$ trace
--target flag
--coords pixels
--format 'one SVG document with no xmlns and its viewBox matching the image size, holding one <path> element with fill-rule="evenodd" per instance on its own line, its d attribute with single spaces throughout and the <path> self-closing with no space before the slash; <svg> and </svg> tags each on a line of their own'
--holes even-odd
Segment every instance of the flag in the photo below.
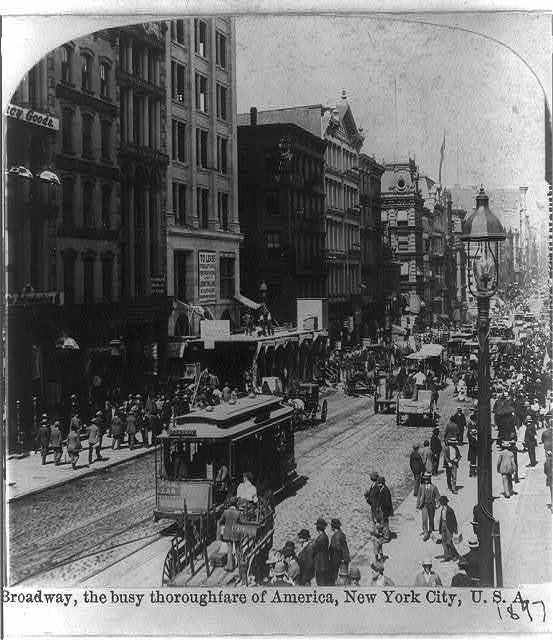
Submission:
<svg viewBox="0 0 553 640">
<path fill-rule="evenodd" d="M 445 131 L 444 129 L 444 134 L 442 144 L 440 148 L 440 154 L 439 175 L 439 183 L 441 187 L 442 181 L 442 170 L 444 158 L 445 150 Z"/>
</svg>

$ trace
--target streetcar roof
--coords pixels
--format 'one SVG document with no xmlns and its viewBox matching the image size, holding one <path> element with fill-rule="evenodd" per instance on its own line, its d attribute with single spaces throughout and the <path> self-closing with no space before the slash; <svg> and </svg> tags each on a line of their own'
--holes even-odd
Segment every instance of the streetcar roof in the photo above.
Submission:
<svg viewBox="0 0 553 640">
<path fill-rule="evenodd" d="M 171 425 L 166 436 L 160 437 L 183 438 L 194 440 L 215 439 L 220 440 L 233 438 L 270 427 L 276 423 L 288 418 L 292 415 L 293 409 L 287 405 L 283 405 L 278 397 L 267 395 L 259 395 L 239 399 L 236 404 L 222 403 L 214 407 L 212 411 L 196 408 L 192 409 L 189 413 L 175 418 L 175 424 Z"/>
</svg>

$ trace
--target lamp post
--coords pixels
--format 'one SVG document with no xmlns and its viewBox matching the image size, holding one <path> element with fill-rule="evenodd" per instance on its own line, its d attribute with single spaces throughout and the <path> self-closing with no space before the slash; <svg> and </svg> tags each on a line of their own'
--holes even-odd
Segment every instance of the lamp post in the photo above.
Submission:
<svg viewBox="0 0 553 640">
<path fill-rule="evenodd" d="M 478 311 L 479 375 L 478 417 L 479 415 L 478 486 L 479 534 L 481 587 L 490 587 L 494 585 L 493 537 L 493 528 L 491 434 L 489 367 L 489 320 L 490 298 L 497 292 L 499 272 L 498 261 L 500 242 L 505 240 L 505 232 L 499 220 L 489 209 L 489 199 L 482 186 L 476 198 L 476 210 L 463 224 L 463 232 L 461 237 L 466 247 L 468 282 L 470 292 L 476 298 Z"/>
</svg>

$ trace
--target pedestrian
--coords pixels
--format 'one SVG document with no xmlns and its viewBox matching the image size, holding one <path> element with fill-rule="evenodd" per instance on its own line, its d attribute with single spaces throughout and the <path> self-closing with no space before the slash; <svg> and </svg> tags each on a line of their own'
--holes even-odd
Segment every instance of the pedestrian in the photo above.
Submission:
<svg viewBox="0 0 553 640">
<path fill-rule="evenodd" d="M 230 386 L 228 382 L 225 382 L 224 386 L 222 390 L 222 398 L 223 402 L 228 403 L 230 399 L 231 394 L 231 390 Z"/>
<path fill-rule="evenodd" d="M 466 571 L 472 581 L 472 584 L 479 584 L 480 576 L 480 557 L 479 559 L 480 552 L 478 539 L 474 537 L 468 540 L 469 551 L 460 558 L 460 562 L 462 559 L 466 564 Z"/>
<path fill-rule="evenodd" d="M 370 538 L 373 543 L 373 554 L 376 561 L 382 562 L 388 557 L 383 554 L 383 545 L 385 541 L 384 534 L 384 529 L 382 524 L 376 523 L 370 534 Z"/>
<path fill-rule="evenodd" d="M 142 442 L 143 447 L 149 448 L 150 444 L 149 434 L 151 417 L 151 412 L 143 411 L 141 417 L 140 426 Z"/>
<path fill-rule="evenodd" d="M 464 432 L 467 424 L 466 419 L 462 407 L 457 407 L 457 412 L 451 417 L 451 421 L 457 425 L 458 429 L 458 435 L 457 437 L 459 445 L 463 445 Z"/>
<path fill-rule="evenodd" d="M 286 571 L 286 567 L 285 562 L 281 560 L 276 563 L 273 570 L 273 576 L 270 582 L 270 586 L 275 587 L 287 587 L 294 586 L 294 583 L 288 575 Z"/>
<path fill-rule="evenodd" d="M 55 420 L 50 432 L 50 446 L 53 452 L 54 456 L 54 460 L 55 466 L 59 466 L 61 462 L 62 453 L 63 447 L 62 439 L 62 435 L 60 427 L 60 422 L 57 420 Z"/>
<path fill-rule="evenodd" d="M 105 431 L 105 419 L 102 411 L 98 410 L 96 413 L 95 419 L 98 427 L 98 434 L 97 455 L 97 459 L 102 461 L 101 450 L 102 450 L 103 438 Z"/>
<path fill-rule="evenodd" d="M 528 467 L 534 467 L 537 463 L 536 458 L 537 436 L 535 423 L 531 416 L 526 416 L 526 427 L 524 441 L 525 448 L 527 449 L 529 457 L 529 462 Z"/>
<path fill-rule="evenodd" d="M 389 542 L 391 538 L 391 534 L 389 526 L 389 518 L 394 514 L 392 500 L 390 491 L 385 483 L 385 479 L 383 476 L 379 476 L 378 480 L 378 484 L 377 507 L 380 520 L 379 521 L 383 525 L 385 541 Z"/>
<path fill-rule="evenodd" d="M 426 439 L 423 443 L 423 447 L 420 453 L 421 457 L 424 467 L 424 472 L 432 474 L 432 452 L 430 446 L 430 441 Z"/>
<path fill-rule="evenodd" d="M 39 428 L 37 433 L 36 444 L 36 449 L 40 448 L 41 453 L 42 465 L 45 465 L 50 445 L 50 434 L 51 432 L 48 419 L 47 414 L 43 414 Z"/>
<path fill-rule="evenodd" d="M 67 452 L 69 456 L 71 461 L 72 467 L 75 471 L 79 456 L 79 452 L 82 447 L 80 437 L 80 433 L 77 429 L 77 423 L 72 420 L 67 440 Z"/>
<path fill-rule="evenodd" d="M 432 568 L 432 560 L 428 558 L 421 561 L 422 571 L 416 574 L 414 587 L 433 587 L 442 586 L 442 581 L 440 577 Z"/>
<path fill-rule="evenodd" d="M 469 478 L 477 475 L 478 444 L 478 432 L 476 424 L 473 422 L 469 421 L 469 427 L 467 432 L 467 436 L 469 447 L 468 453 L 469 469 Z"/>
<path fill-rule="evenodd" d="M 343 570 L 347 576 L 350 559 L 346 536 L 341 529 L 341 521 L 336 518 L 331 518 L 331 528 L 333 532 L 330 540 L 329 549 L 329 586 L 335 585 L 339 572 Z"/>
<path fill-rule="evenodd" d="M 545 451 L 553 451 L 553 430 L 551 426 L 551 418 L 549 418 L 549 424 L 547 428 L 543 432 L 541 437 L 541 441 Z"/>
<path fill-rule="evenodd" d="M 366 490 L 364 496 L 366 501 L 370 507 L 370 515 L 373 528 L 378 522 L 378 494 L 379 490 L 378 483 L 378 473 L 374 472 L 370 472 L 370 478 L 372 482 L 371 486 Z"/>
<path fill-rule="evenodd" d="M 112 420 L 111 427 L 112 445 L 112 449 L 117 450 L 120 448 L 123 432 L 123 423 L 120 412 L 117 410 Z"/>
<path fill-rule="evenodd" d="M 316 585 L 320 586 L 329 586 L 329 540 L 325 530 L 327 526 L 327 522 L 321 516 L 315 523 L 318 534 L 313 543 L 313 553 Z"/>
<path fill-rule="evenodd" d="M 443 460 L 444 466 L 446 472 L 447 484 L 449 489 L 453 494 L 457 494 L 457 474 L 460 458 L 461 460 L 461 455 L 457 446 L 457 439 L 448 439 L 445 444 Z"/>
<path fill-rule="evenodd" d="M 461 557 L 458 562 L 458 566 L 459 570 L 453 577 L 451 581 L 451 587 L 470 587 L 474 586 L 474 582 L 468 574 L 467 570 L 468 566 L 466 561 Z"/>
<path fill-rule="evenodd" d="M 438 475 L 438 470 L 440 457 L 442 450 L 442 445 L 439 434 L 439 429 L 434 427 L 430 442 L 430 447 L 432 454 L 432 475 Z"/>
<path fill-rule="evenodd" d="M 502 449 L 497 462 L 497 471 L 501 474 L 503 486 L 503 494 L 505 498 L 509 498 L 514 494 L 512 477 L 515 472 L 515 465 L 513 453 L 510 449 L 510 442 L 502 442 Z"/>
<path fill-rule="evenodd" d="M 295 545 L 293 541 L 287 541 L 284 546 L 281 553 L 286 567 L 286 573 L 292 582 L 292 584 L 296 584 L 300 574 L 300 569 L 295 550 Z"/>
<path fill-rule="evenodd" d="M 444 443 L 451 439 L 458 439 L 458 428 L 457 424 L 450 419 L 446 425 L 443 437 Z"/>
<path fill-rule="evenodd" d="M 552 460 L 553 462 L 552 450 L 546 451 L 546 456 L 544 464 L 544 473 L 546 477 L 546 486 L 549 487 L 550 493 L 550 507 L 553 511 L 553 496 L 552 473 Z"/>
<path fill-rule="evenodd" d="M 298 533 L 298 537 L 300 548 L 297 558 L 299 567 L 299 576 L 296 583 L 301 586 L 310 586 L 313 578 L 315 574 L 314 563 L 313 543 L 309 532 L 307 529 L 303 529 Z"/>
<path fill-rule="evenodd" d="M 136 432 L 137 423 L 136 420 L 136 407 L 131 407 L 130 411 L 127 416 L 126 429 L 128 436 L 128 445 L 130 450 L 134 450 L 135 446 Z"/>
<path fill-rule="evenodd" d="M 444 552 L 444 561 L 449 561 L 458 557 L 458 554 L 453 543 L 453 535 L 457 534 L 458 530 L 457 520 L 454 511 L 449 505 L 447 496 L 440 496 L 439 501 L 440 507 L 439 520 L 439 531 Z"/>
<path fill-rule="evenodd" d="M 421 481 L 422 474 L 424 473 L 424 466 L 419 450 L 419 444 L 414 444 L 413 449 L 410 455 L 410 467 L 413 474 L 414 480 L 414 486 L 413 495 L 416 496 L 418 495 Z"/>
<path fill-rule="evenodd" d="M 423 483 L 420 487 L 417 499 L 417 509 L 421 510 L 422 527 L 423 541 L 427 541 L 434 530 L 434 520 L 435 512 L 440 496 L 439 491 L 436 486 L 432 483 L 432 475 L 426 472 L 423 477 Z"/>
<path fill-rule="evenodd" d="M 384 565 L 380 562 L 372 562 L 370 566 L 373 572 L 371 579 L 371 586 L 376 587 L 380 587 L 395 586 L 393 581 L 388 577 L 384 573 Z"/>
<path fill-rule="evenodd" d="M 93 461 L 93 452 L 96 447 L 97 460 L 101 459 L 100 458 L 100 454 L 98 446 L 99 444 L 99 430 L 98 425 L 97 418 L 93 418 L 89 425 L 87 429 L 88 451 L 88 462 L 90 466 Z"/>
</svg>

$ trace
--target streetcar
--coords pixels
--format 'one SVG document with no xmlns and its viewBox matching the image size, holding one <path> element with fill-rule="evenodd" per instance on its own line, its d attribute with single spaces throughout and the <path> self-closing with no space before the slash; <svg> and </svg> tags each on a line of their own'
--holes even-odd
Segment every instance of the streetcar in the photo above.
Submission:
<svg viewBox="0 0 553 640">
<path fill-rule="evenodd" d="M 199 586 L 209 578 L 212 585 L 214 568 L 210 561 L 211 548 L 217 537 L 218 522 L 246 472 L 252 473 L 259 498 L 257 510 L 242 514 L 240 522 L 243 535 L 241 541 L 242 557 L 234 576 L 246 582 L 248 567 L 258 566 L 272 545 L 274 499 L 298 480 L 294 452 L 293 409 L 273 395 L 254 395 L 205 409 L 195 408 L 185 415 L 175 417 L 169 429 L 160 433 L 155 458 L 155 480 L 156 490 L 154 520 L 165 518 L 177 522 L 176 532 L 164 564 L 162 584 L 177 586 L 187 584 L 192 580 Z M 229 581 L 228 572 L 217 570 L 223 580 Z"/>
</svg>

